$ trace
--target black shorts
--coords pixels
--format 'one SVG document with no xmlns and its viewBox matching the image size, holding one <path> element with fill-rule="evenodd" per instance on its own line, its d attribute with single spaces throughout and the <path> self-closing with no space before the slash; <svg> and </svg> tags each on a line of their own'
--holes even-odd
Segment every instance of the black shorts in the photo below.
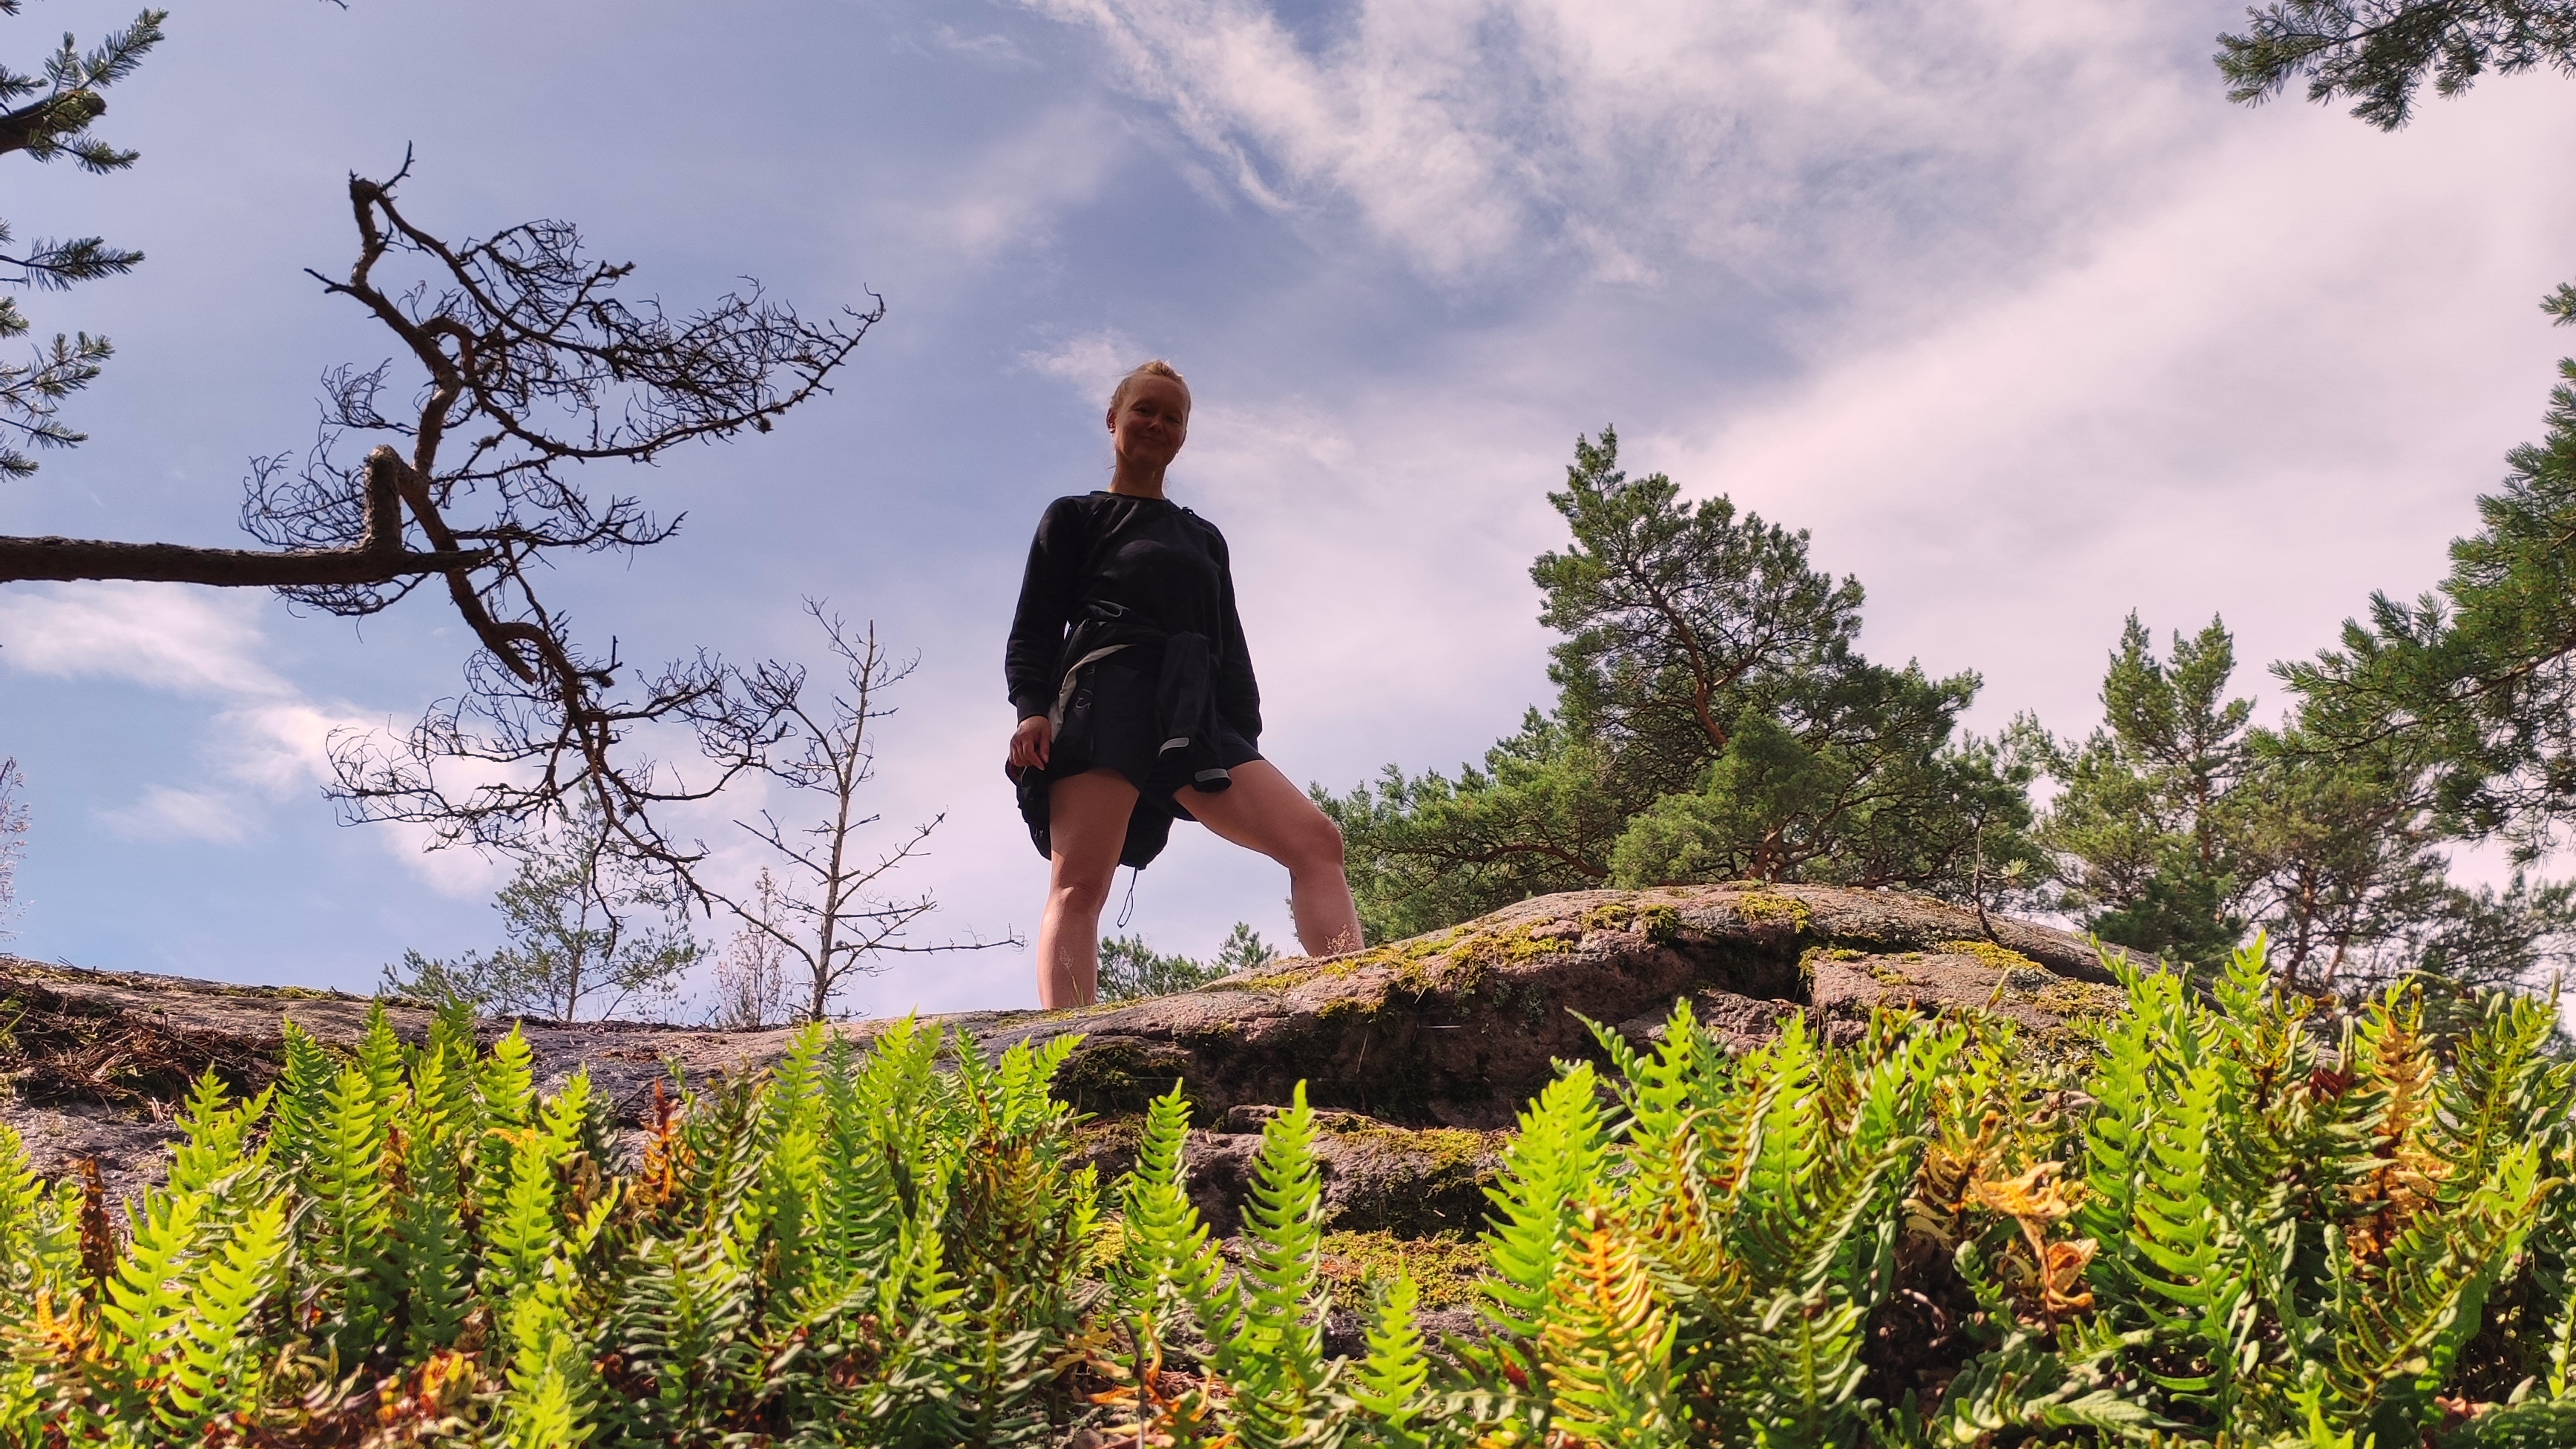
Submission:
<svg viewBox="0 0 2576 1449">
<path fill-rule="evenodd" d="M 1182 771 L 1177 756 L 1164 756 L 1156 706 L 1156 676 L 1113 655 L 1086 668 L 1076 683 L 1050 750 L 1050 764 L 1042 771 L 1024 771 L 1017 780 L 1021 809 L 1040 855 L 1051 855 L 1047 821 L 1051 783 L 1103 767 L 1115 770 L 1139 790 L 1139 799 L 1131 818 L 1119 863 L 1139 868 L 1161 853 L 1173 819 L 1193 819 L 1174 794 L 1197 788 Z M 1252 742 L 1228 725 L 1221 725 L 1216 748 L 1218 765 L 1230 770 L 1262 758 Z"/>
</svg>

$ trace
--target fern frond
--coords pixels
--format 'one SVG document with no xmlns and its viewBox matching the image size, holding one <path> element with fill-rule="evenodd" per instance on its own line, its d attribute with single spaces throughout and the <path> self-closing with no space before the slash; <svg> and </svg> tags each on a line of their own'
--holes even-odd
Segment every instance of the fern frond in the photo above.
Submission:
<svg viewBox="0 0 2576 1449">
<path fill-rule="evenodd" d="M 224 1083 L 209 1069 L 197 1079 L 177 1118 L 182 1140 L 173 1144 L 166 1186 L 175 1191 L 194 1191 L 264 1165 L 273 1146 L 273 1138 L 252 1143 L 252 1128 L 264 1116 L 274 1093 L 273 1088 L 243 1103 L 234 1104 Z"/>
<path fill-rule="evenodd" d="M 179 1438 L 193 1437 L 215 1420 L 250 1405 L 249 1396 L 256 1386 L 248 1371 L 255 1364 L 261 1346 L 251 1330 L 254 1317 L 275 1288 L 289 1246 L 283 1199 L 274 1198 L 250 1209 L 219 1255 L 194 1279 L 168 1371 L 169 1406 L 160 1413 L 161 1422 Z"/>
<path fill-rule="evenodd" d="M 310 1257 L 306 1270 L 316 1282 L 329 1314 L 323 1332 L 347 1362 L 357 1362 L 379 1338 L 392 1308 L 393 1286 L 388 1280 L 386 1254 L 392 1229 L 390 1170 L 395 1164 L 388 1126 L 389 1105 L 378 1098 L 376 1078 L 362 1065 L 343 1068 L 329 1094 L 303 1176 L 316 1210 L 303 1219 L 299 1234 Z"/>
<path fill-rule="evenodd" d="M 1637 1248 L 1596 1208 L 1587 1208 L 1573 1227 L 1565 1255 L 1565 1272 L 1554 1281 L 1552 1309 L 1538 1342 L 1538 1361 L 1550 1394 L 1553 1426 L 1583 1442 L 1651 1449 L 1689 1444 L 1691 1426 L 1675 1392 L 1670 1365 L 1678 1323 L 1657 1296 Z"/>
<path fill-rule="evenodd" d="M 1415 1427 L 1434 1411 L 1427 1391 L 1432 1372 L 1416 1315 L 1420 1292 L 1410 1273 L 1401 1272 L 1375 1297 L 1365 1332 L 1366 1353 L 1358 1363 L 1348 1395 L 1360 1428 L 1372 1443 L 1396 1449 L 1429 1449 L 1431 1437 Z"/>
<path fill-rule="evenodd" d="M 26 1157 L 23 1137 L 5 1122 L 0 1122 L 0 1296 L 0 1305 L 34 1290 L 37 1273 L 35 1242 L 41 1230 L 38 1216 L 46 1196 Z M 0 1322 L 14 1316 L 14 1308 L 0 1306 Z"/>
<path fill-rule="evenodd" d="M 1314 1157 L 1315 1123 L 1302 1081 L 1293 1088 L 1291 1107 L 1265 1124 L 1243 1213 L 1244 1257 L 1240 1275 L 1240 1309 L 1201 1318 L 1215 1351 L 1215 1361 L 1235 1392 L 1225 1418 L 1246 1449 L 1280 1449 L 1307 1442 L 1331 1413 L 1329 1395 L 1334 1373 L 1323 1352 L 1323 1319 L 1328 1306 L 1319 1285 L 1323 1212 L 1320 1172 Z M 1232 1330 L 1219 1339 L 1220 1324 Z"/>
<path fill-rule="evenodd" d="M 1497 1221 L 1482 1235 L 1493 1277 L 1480 1286 L 1487 1297 L 1486 1315 L 1501 1332 L 1524 1340 L 1537 1337 L 1554 1298 L 1553 1287 L 1577 1213 L 1577 1206 L 1602 1168 L 1607 1142 L 1598 1102 L 1598 1081 L 1589 1064 L 1578 1064 L 1551 1083 L 1521 1115 L 1518 1136 L 1508 1148 L 1495 1185 L 1485 1190 L 1497 1210 Z"/>
<path fill-rule="evenodd" d="M 340 1071 L 328 1052 L 291 1018 L 281 1018 L 283 1068 L 278 1082 L 270 1138 L 280 1168 L 296 1172 L 312 1161 L 326 1132 L 330 1097 Z"/>
<path fill-rule="evenodd" d="M 2538 1153 L 2527 1144 L 2500 1163 L 2487 1184 L 2452 1213 L 2421 1215 L 2388 1247 L 2384 1272 L 2359 1286 L 2348 1302 L 2349 1315 L 2333 1361 L 2325 1365 L 2326 1412 L 2337 1424 L 2374 1429 L 2385 1442 L 2440 1420 L 2434 1401 L 2461 1346 L 2477 1330 L 2486 1295 L 2522 1246 L 2537 1218 L 2541 1199 L 2557 1185 L 2538 1179 Z"/>
<path fill-rule="evenodd" d="M 2105 1380 L 2100 1356 L 2054 1352 L 2034 1335 L 2016 1331 L 2001 1345 L 1971 1360 L 1949 1384 L 1929 1417 L 1925 1442 L 1952 1445 L 1984 1444 L 2001 1434 L 2046 1429 L 2090 1429 L 2116 1441 L 2159 1442 L 2163 1432 L 2177 1427 Z"/>
<path fill-rule="evenodd" d="M 99 1315 L 108 1350 L 122 1370 L 128 1392 L 142 1393 L 158 1375 L 158 1362 L 185 1326 L 190 1309 L 187 1279 L 190 1260 L 200 1245 L 210 1195 L 200 1192 L 173 1194 L 161 1192 L 147 1195 L 134 1219 L 124 1257 L 107 1284 Z"/>
</svg>

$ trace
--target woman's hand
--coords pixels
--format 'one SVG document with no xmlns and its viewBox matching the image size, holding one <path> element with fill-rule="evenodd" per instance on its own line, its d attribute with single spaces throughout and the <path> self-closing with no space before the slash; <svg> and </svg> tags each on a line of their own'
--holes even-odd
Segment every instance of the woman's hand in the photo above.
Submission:
<svg viewBox="0 0 2576 1449">
<path fill-rule="evenodd" d="M 1011 736 L 1008 754 L 1008 765 L 1014 769 L 1042 769 L 1047 766 L 1051 750 L 1052 727 L 1048 718 L 1041 715 L 1021 720 Z"/>
</svg>

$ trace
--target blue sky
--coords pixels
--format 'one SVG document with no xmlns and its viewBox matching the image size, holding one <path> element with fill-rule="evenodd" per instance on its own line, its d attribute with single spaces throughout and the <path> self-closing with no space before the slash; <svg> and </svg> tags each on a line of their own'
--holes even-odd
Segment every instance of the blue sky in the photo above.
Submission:
<svg viewBox="0 0 2576 1449">
<path fill-rule="evenodd" d="M 1981 729 L 2028 709 L 2062 732 L 2089 726 L 2103 655 L 2132 607 L 2160 632 L 2225 614 L 2249 666 L 2318 647 L 2371 590 L 2426 587 L 2510 445 L 2533 435 L 2559 352 L 2535 300 L 2574 273 L 2576 88 L 2546 76 L 2487 82 L 2393 137 L 2300 102 L 2228 107 L 2206 59 L 2234 4 L 1303 2 L 1204 0 L 738 4 L 179 0 L 166 46 L 114 96 L 104 132 L 144 160 L 106 180 L 10 159 L 8 216 L 25 233 L 101 233 L 150 254 L 136 276 L 24 301 L 39 326 L 108 332 L 120 356 L 73 412 L 95 441 L 0 489 L 0 531 L 230 543 L 247 458 L 306 446 L 321 372 L 387 355 L 365 323 L 300 272 L 348 265 L 347 175 L 418 158 L 405 209 L 451 235 L 563 216 L 675 306 L 750 276 L 811 311 L 881 292 L 890 309 L 837 386 L 768 436 L 677 455 L 621 485 L 688 523 L 665 547 L 566 567 L 556 595 L 636 659 L 708 645 L 738 656 L 814 654 L 798 598 L 817 594 L 921 659 L 881 737 L 876 804 L 890 827 L 946 816 L 911 884 L 938 892 L 948 932 L 1031 932 L 1043 877 L 1002 782 L 999 646 L 1029 528 L 1046 500 L 1105 478 L 1099 395 L 1125 364 L 1160 353 L 1191 375 L 1199 406 L 1173 492 L 1227 529 L 1281 767 L 1332 786 L 1472 757 L 1546 692 L 1528 559 L 1559 540 L 1545 501 L 1579 434 L 1617 424 L 1627 462 L 1813 532 L 1817 559 L 1864 582 L 1871 653 L 1985 674 Z M 356 628 L 256 597 L 166 587 L 0 588 L 0 752 L 21 759 L 36 811 L 13 950 L 84 965 L 365 989 L 399 952 L 489 945 L 495 867 L 386 828 L 342 829 L 319 794 L 319 741 L 332 727 L 406 721 L 457 680 L 464 643 L 427 597 Z M 1139 886 L 1133 923 L 1163 948 L 1207 952 L 1236 918 L 1287 937 L 1278 873 L 1186 829 Z M 898 962 L 852 1000 L 871 1011 L 1030 1003 L 1030 961 L 1009 950 Z M 41 0 L 0 32 L 21 65 L 63 28 L 94 37 L 129 6 Z M 721 843 L 731 808 L 692 823 Z"/>
</svg>

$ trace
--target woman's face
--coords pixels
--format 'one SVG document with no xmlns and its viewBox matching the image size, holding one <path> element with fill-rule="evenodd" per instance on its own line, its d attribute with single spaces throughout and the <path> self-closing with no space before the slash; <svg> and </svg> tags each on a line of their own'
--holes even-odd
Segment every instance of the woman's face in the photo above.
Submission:
<svg viewBox="0 0 2576 1449">
<path fill-rule="evenodd" d="M 1187 388 L 1171 378 L 1149 375 L 1133 379 L 1108 420 L 1116 455 L 1121 461 L 1154 468 L 1167 466 L 1186 440 L 1190 398 Z"/>
</svg>

